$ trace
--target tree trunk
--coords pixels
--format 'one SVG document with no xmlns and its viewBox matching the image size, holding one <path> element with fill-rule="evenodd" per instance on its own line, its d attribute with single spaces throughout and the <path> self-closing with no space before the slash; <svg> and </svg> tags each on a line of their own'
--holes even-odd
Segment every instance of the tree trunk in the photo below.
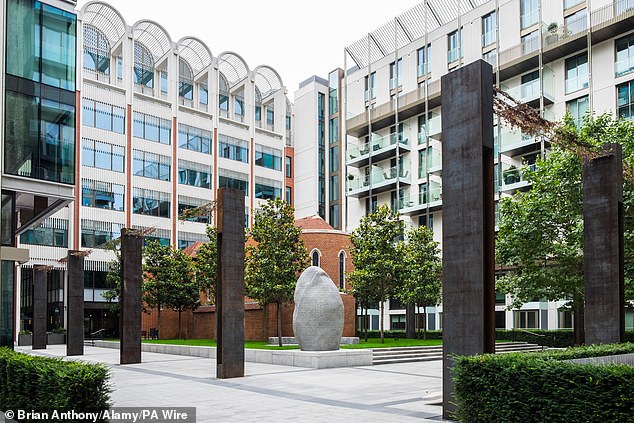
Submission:
<svg viewBox="0 0 634 423">
<path fill-rule="evenodd" d="M 182 339 L 181 332 L 181 315 L 182 311 L 179 307 L 178 314 L 178 338 L 181 339 Z"/>
<path fill-rule="evenodd" d="M 583 345 L 585 342 L 584 309 L 584 302 L 580 294 L 575 294 L 573 298 L 573 317 L 574 345 Z"/>
<path fill-rule="evenodd" d="M 282 338 L 282 320 L 281 303 L 277 301 L 277 329 L 278 343 L 279 347 L 283 347 Z"/>
<path fill-rule="evenodd" d="M 412 339 L 416 338 L 415 317 L 415 304 L 408 304 L 406 307 L 406 331 L 405 338 Z"/>
<path fill-rule="evenodd" d="M 157 303 L 158 316 L 157 321 L 157 339 L 160 339 L 161 333 L 161 305 L 160 301 L 158 302 Z"/>
<path fill-rule="evenodd" d="M 380 311 L 380 338 L 382 345 L 384 342 L 384 304 L 382 300 L 379 305 Z"/>
</svg>

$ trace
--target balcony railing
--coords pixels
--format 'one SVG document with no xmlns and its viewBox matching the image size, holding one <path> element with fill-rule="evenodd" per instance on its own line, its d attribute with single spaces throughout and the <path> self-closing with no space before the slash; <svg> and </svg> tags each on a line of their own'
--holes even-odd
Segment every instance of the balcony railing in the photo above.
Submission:
<svg viewBox="0 0 634 423">
<path fill-rule="evenodd" d="M 396 78 L 390 78 L 389 83 L 389 85 L 390 89 L 394 89 L 398 87 L 400 84 L 399 80 Z"/>
<path fill-rule="evenodd" d="M 399 209 L 406 213 L 412 214 L 423 209 L 429 205 L 431 207 L 440 206 L 442 201 L 442 186 L 438 184 L 434 183 L 429 190 L 427 190 L 420 192 L 414 198 L 407 194 L 400 200 Z"/>
<path fill-rule="evenodd" d="M 588 74 L 583 74 L 573 78 L 566 79 L 565 84 L 565 89 L 566 95 L 582 89 L 588 88 L 589 84 L 588 78 Z"/>
<path fill-rule="evenodd" d="M 503 165 L 500 191 L 510 191 L 524 187 L 530 185 L 525 176 L 527 172 L 531 172 L 535 170 L 535 165 L 531 165 L 518 168 L 514 166 L 510 165 Z"/>
<path fill-rule="evenodd" d="M 378 187 L 387 185 L 391 183 L 395 183 L 397 178 L 404 182 L 409 183 L 410 179 L 409 172 L 409 163 L 405 163 L 400 170 L 398 165 L 390 168 L 383 168 L 379 166 L 373 166 L 373 169 L 369 175 L 364 175 L 360 176 L 349 174 L 347 182 L 347 189 L 348 193 L 361 192 L 371 187 Z"/>
<path fill-rule="evenodd" d="M 427 130 L 427 136 L 431 138 L 437 139 L 442 130 L 442 124 L 440 115 L 434 115 L 429 119 L 428 119 L 427 123 L 423 124 L 418 135 L 418 144 L 420 145 L 426 143 L 425 134 L 425 130 Z"/>
<path fill-rule="evenodd" d="M 634 57 L 629 57 L 619 60 L 615 64 L 615 76 L 618 77 L 622 76 L 634 71 Z"/>
<path fill-rule="evenodd" d="M 564 3 L 564 8 L 567 9 L 577 5 L 584 2 L 584 0 L 565 0 Z"/>
<path fill-rule="evenodd" d="M 417 76 L 423 76 L 429 73 L 429 67 L 428 63 L 420 63 L 417 68 Z"/>
<path fill-rule="evenodd" d="M 448 50 L 448 63 L 452 63 L 460 59 L 461 57 L 460 50 L 459 46 L 454 48 Z"/>
<path fill-rule="evenodd" d="M 540 96 L 540 88 L 541 84 L 539 78 L 523 83 L 519 86 L 511 88 L 503 88 L 511 97 L 523 103 L 529 103 L 532 101 L 538 100 Z M 548 67 L 544 67 L 543 74 L 543 93 L 544 97 L 551 100 L 553 99 L 554 85 L 554 76 L 552 70 Z"/>
<path fill-rule="evenodd" d="M 371 150 L 374 153 L 395 145 L 397 141 L 397 136 L 395 132 L 384 136 L 380 136 L 376 134 L 372 134 L 370 142 L 365 142 L 360 144 L 350 143 L 348 145 L 348 159 L 349 161 L 362 159 L 370 155 Z M 399 134 L 398 139 L 400 145 L 405 147 L 409 146 L 409 139 L 403 135 L 405 134 Z"/>
<path fill-rule="evenodd" d="M 375 92 L 375 88 L 372 88 L 369 90 L 364 91 L 364 99 L 366 102 L 371 100 L 375 98 L 376 96 Z"/>
</svg>

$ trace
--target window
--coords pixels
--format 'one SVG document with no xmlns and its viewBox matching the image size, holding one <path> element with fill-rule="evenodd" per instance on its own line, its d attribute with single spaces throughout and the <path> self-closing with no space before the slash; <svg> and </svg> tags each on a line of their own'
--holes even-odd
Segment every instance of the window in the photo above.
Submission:
<svg viewBox="0 0 634 423">
<path fill-rule="evenodd" d="M 82 206 L 98 208 L 119 211 L 124 211 L 124 196 L 125 188 L 123 185 L 87 179 L 82 179 Z"/>
<path fill-rule="evenodd" d="M 376 195 L 371 197 L 366 197 L 365 201 L 366 215 L 368 215 L 375 212 L 377 208 L 378 204 L 377 196 Z"/>
<path fill-rule="evenodd" d="M 83 138 L 82 141 L 82 166 L 93 167 L 122 173 L 124 171 L 125 153 L 125 148 L 107 143 L 90 139 Z"/>
<path fill-rule="evenodd" d="M 329 200 L 331 201 L 335 201 L 339 200 L 339 176 L 337 175 L 333 175 L 329 177 Z"/>
<path fill-rule="evenodd" d="M 199 103 L 204 105 L 208 105 L 208 89 L 206 85 L 200 85 L 199 88 Z"/>
<path fill-rule="evenodd" d="M 153 81 L 154 77 L 154 63 L 152 55 L 146 47 L 138 41 L 134 41 L 134 67 L 133 71 L 134 75 L 134 83 L 150 89 L 154 87 Z"/>
<path fill-rule="evenodd" d="M 338 112 L 338 98 L 339 76 L 338 71 L 334 71 L 329 74 L 329 113 L 333 114 Z"/>
<path fill-rule="evenodd" d="M 617 77 L 622 76 L 634 71 L 634 33 L 615 41 L 616 55 L 615 73 Z"/>
<path fill-rule="evenodd" d="M 406 315 L 402 314 L 398 314 L 400 315 L 390 315 L 390 329 L 393 330 L 403 330 L 405 329 L 406 321 Z"/>
<path fill-rule="evenodd" d="M 584 117 L 587 113 L 589 108 L 589 102 L 588 95 L 580 98 L 570 101 L 566 103 L 566 107 L 567 113 L 571 115 L 575 122 L 578 129 L 582 126 Z"/>
<path fill-rule="evenodd" d="M 139 138 L 154 142 L 158 142 L 162 144 L 171 144 L 171 124 L 169 120 L 138 112 L 134 112 L 133 123 L 133 136 Z"/>
<path fill-rule="evenodd" d="M 178 198 L 178 214 L 180 218 L 185 211 L 207 205 L 210 202 L 207 200 L 179 195 Z M 185 220 L 194 222 L 203 223 L 207 223 L 207 224 L 211 222 L 211 216 L 208 214 L 199 213 L 190 217 L 185 218 Z"/>
<path fill-rule="evenodd" d="M 497 41 L 497 19 L 496 12 L 492 12 L 482 18 L 482 47 L 486 47 L 491 45 Z"/>
<path fill-rule="evenodd" d="M 93 248 L 97 247 L 104 248 L 104 244 L 111 240 L 116 239 L 120 237 L 120 232 L 124 225 L 120 224 L 82 219 L 81 222 L 81 241 L 82 247 L 86 247 Z"/>
<path fill-rule="evenodd" d="M 538 0 L 521 0 L 520 4 L 521 24 L 521 29 L 525 29 L 529 27 L 538 23 L 539 17 Z"/>
<path fill-rule="evenodd" d="M 285 156 L 285 177 L 290 178 L 292 177 L 292 158 L 289 156 Z"/>
<path fill-rule="evenodd" d="M 403 84 L 402 67 L 402 59 L 398 59 L 398 60 L 390 64 L 390 89 L 394 89 Z"/>
<path fill-rule="evenodd" d="M 138 150 L 133 150 L 133 169 L 134 175 L 158 180 L 169 181 L 171 180 L 171 157 Z"/>
<path fill-rule="evenodd" d="M 160 86 L 160 90 L 162 94 L 167 94 L 168 92 L 168 74 L 167 70 L 162 70 L 159 72 Z"/>
<path fill-rule="evenodd" d="M 588 87 L 588 61 L 587 52 L 579 55 L 566 59 L 565 63 L 566 73 L 566 94 L 574 92 Z"/>
<path fill-rule="evenodd" d="M 68 248 L 68 221 L 56 218 L 47 218 L 42 224 L 34 229 L 30 229 L 24 232 L 20 236 L 20 243 L 31 245 L 38 245 L 64 248 Z"/>
<path fill-rule="evenodd" d="M 179 160 L 179 184 L 209 189 L 211 189 L 211 178 L 212 170 L 211 166 L 208 166 L 197 163 L 181 160 Z"/>
<path fill-rule="evenodd" d="M 286 187 L 285 190 L 285 195 L 286 203 L 291 205 L 293 204 L 292 199 L 292 188 L 290 187 Z"/>
<path fill-rule="evenodd" d="M 339 132 L 338 119 L 336 116 L 335 118 L 329 119 L 329 142 L 330 144 L 334 144 L 338 143 L 339 139 Z"/>
<path fill-rule="evenodd" d="M 247 163 L 249 162 L 249 145 L 248 141 L 242 140 L 221 134 L 219 136 L 219 157 L 242 162 Z"/>
<path fill-rule="evenodd" d="M 178 142 L 179 148 L 187 149 L 192 151 L 201 152 L 207 154 L 211 154 L 211 142 L 212 136 L 210 131 L 205 130 L 182 124 L 178 124 Z"/>
<path fill-rule="evenodd" d="M 7 75 L 7 88 L 5 96 L 5 127 L 3 148 L 5 153 L 4 170 L 8 174 L 68 184 L 74 184 L 75 168 L 75 119 L 74 94 L 67 96 L 70 104 L 64 103 L 46 97 L 49 93 L 61 100 L 65 97 L 59 89 L 56 94 L 47 90 L 42 90 L 42 97 L 35 97 L 10 90 L 15 81 L 17 90 L 21 84 L 16 79 Z"/>
<path fill-rule="evenodd" d="M 345 289 L 345 253 L 344 251 L 340 251 L 339 256 L 339 287 L 342 291 L 343 290 Z"/>
<path fill-rule="evenodd" d="M 282 152 L 276 149 L 256 144 L 255 147 L 255 165 L 279 171 L 281 171 L 282 161 Z"/>
<path fill-rule="evenodd" d="M 262 102 L 261 104 L 262 98 L 261 93 L 257 87 L 256 86 L 255 93 L 255 118 L 256 122 L 260 123 L 262 119 Z"/>
<path fill-rule="evenodd" d="M 463 28 L 461 28 L 453 32 L 448 35 L 448 63 L 452 63 L 458 60 L 463 57 L 463 47 L 464 43 L 463 36 Z"/>
<path fill-rule="evenodd" d="M 329 208 L 329 223 L 332 227 L 336 229 L 340 229 L 340 225 L 339 206 L 338 204 L 332 204 Z"/>
<path fill-rule="evenodd" d="M 219 188 L 230 188 L 239 189 L 244 192 L 245 196 L 249 196 L 249 182 L 248 184 L 249 175 L 229 170 L 220 168 L 218 171 L 219 175 Z"/>
<path fill-rule="evenodd" d="M 498 50 L 495 49 L 483 54 L 483 60 L 484 60 L 490 64 L 495 68 L 497 65 L 497 51 Z"/>
<path fill-rule="evenodd" d="M 538 318 L 539 310 L 515 310 L 514 313 L 514 328 L 533 329 L 539 329 L 539 320 Z"/>
<path fill-rule="evenodd" d="M 125 129 L 125 108 L 116 106 L 86 98 L 82 98 L 82 107 L 83 111 L 82 116 L 82 125 L 90 127 L 94 127 L 105 130 L 123 134 Z"/>
<path fill-rule="evenodd" d="M 430 52 L 431 44 L 428 45 L 417 50 L 417 76 L 422 76 L 427 74 L 431 71 L 429 66 Z"/>
<path fill-rule="evenodd" d="M 339 169 L 339 151 L 338 146 L 334 146 L 329 148 L 329 171 L 332 173 L 337 172 Z"/>
<path fill-rule="evenodd" d="M 585 2 L 585 0 L 564 0 L 564 9 L 568 9 L 581 3 Z"/>
<path fill-rule="evenodd" d="M 261 178 L 256 177 L 255 182 L 255 198 L 268 200 L 269 199 L 281 198 L 282 194 L 281 190 L 282 188 L 281 183 L 277 181 Z"/>
<path fill-rule="evenodd" d="M 418 222 L 419 226 L 421 226 L 425 227 L 429 229 L 433 229 L 433 214 L 429 214 L 431 215 L 425 215 L 419 216 L 419 220 Z"/>
<path fill-rule="evenodd" d="M 573 327 L 573 316 L 571 311 L 564 310 L 562 311 L 558 311 L 558 329 L 572 329 Z"/>
<path fill-rule="evenodd" d="M 311 265 L 319 267 L 320 265 L 320 254 L 319 250 L 316 249 L 312 251 L 311 256 Z"/>
<path fill-rule="evenodd" d="M 270 130 L 274 130 L 274 110 L 273 106 L 266 106 L 266 121 L 267 125 Z"/>
<path fill-rule="evenodd" d="M 134 188 L 133 203 L 133 213 L 138 214 L 161 217 L 168 218 L 170 217 L 170 194 L 156 191 L 138 188 Z"/>
<path fill-rule="evenodd" d="M 89 24 L 84 24 L 83 44 L 84 48 L 83 59 L 83 68 L 95 72 L 105 75 L 109 75 L 110 71 L 110 46 L 107 37 L 97 28 Z"/>
<path fill-rule="evenodd" d="M 365 101 L 369 101 L 376 98 L 375 87 L 375 82 L 376 72 L 372 72 L 369 76 L 366 76 L 364 81 L 365 85 Z"/>
<path fill-rule="evenodd" d="M 21 78 L 26 79 L 64 90 L 75 92 L 76 49 L 76 15 L 37 1 L 8 0 L 6 5 L 7 9 L 6 26 L 6 73 Z"/>
<path fill-rule="evenodd" d="M 189 64 L 183 59 L 179 57 L 179 76 L 178 87 L 179 97 L 189 101 L 193 101 L 193 73 L 191 68 Z"/>
<path fill-rule="evenodd" d="M 120 56 L 118 56 L 117 59 L 117 78 L 120 82 L 123 78 L 123 58 Z"/>
<path fill-rule="evenodd" d="M 634 117 L 634 81 L 631 81 L 617 86 L 617 102 L 618 114 L 619 118 L 630 118 Z"/>
<path fill-rule="evenodd" d="M 540 87 L 539 70 L 534 71 L 521 76 L 521 91 L 520 93 L 522 101 L 533 99 L 539 96 L 540 91 Z"/>
</svg>

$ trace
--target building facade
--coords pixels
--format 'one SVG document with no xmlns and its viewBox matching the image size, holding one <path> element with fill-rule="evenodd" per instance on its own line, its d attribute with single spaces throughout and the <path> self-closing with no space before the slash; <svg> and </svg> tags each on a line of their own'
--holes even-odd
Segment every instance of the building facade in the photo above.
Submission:
<svg viewBox="0 0 634 423">
<path fill-rule="evenodd" d="M 76 195 L 75 186 L 78 179 L 77 153 L 78 137 L 78 100 L 79 80 L 76 69 L 76 54 L 77 20 L 74 1 L 52 0 L 5 0 L 0 4 L 2 36 L 1 50 L 2 64 L 0 115 L 3 121 L 0 127 L 2 171 L 0 177 L 2 200 L 0 227 L 1 239 L 0 255 L 2 260 L 0 279 L 0 345 L 12 347 L 19 325 L 19 302 L 19 264 L 29 261 L 29 250 L 20 246 L 17 240 L 34 226 L 38 226 L 72 202 Z M 53 304 L 59 299 L 53 284 L 49 286 L 48 296 Z"/>
<path fill-rule="evenodd" d="M 78 123 L 72 130 L 78 149 L 77 166 L 68 176 L 60 170 L 60 178 L 67 177 L 72 204 L 33 224 L 19 236 L 18 245 L 31 251 L 31 258 L 17 271 L 20 282 L 17 294 L 22 301 L 18 329 L 29 329 L 32 310 L 29 300 L 33 267 L 41 264 L 53 267 L 49 274 L 49 289 L 55 289 L 55 298 L 49 299 L 49 327 L 64 326 L 65 264 L 58 262 L 71 249 L 92 250 L 85 260 L 85 330 L 87 334 L 100 330 L 114 335 L 119 325 L 108 312 L 103 294 L 109 287 L 105 276 L 115 255 L 105 247 L 125 227 L 144 230 L 146 238 L 184 248 L 198 241 L 206 241 L 205 226 L 213 221 L 213 212 L 199 213 L 186 219 L 179 218 L 186 209 L 203 208 L 214 202 L 217 188 L 228 187 L 240 189 L 245 193 L 246 226 L 253 220 L 253 212 L 263 200 L 278 197 L 293 201 L 293 152 L 291 132 L 292 111 L 281 76 L 267 64 L 251 68 L 239 54 L 227 51 L 214 55 L 204 42 L 192 36 L 174 40 L 159 23 L 143 20 L 129 25 L 118 11 L 104 2 L 93 0 L 76 13 L 77 81 L 72 93 Z"/>
<path fill-rule="evenodd" d="M 586 113 L 610 113 L 621 118 L 630 118 L 634 115 L 632 88 L 634 84 L 634 30 L 630 22 L 634 14 L 634 0 L 454 0 L 450 1 L 426 0 L 345 48 L 341 112 L 346 118 L 340 121 L 345 147 L 341 168 L 345 175 L 344 230 L 353 231 L 363 217 L 384 203 L 399 212 L 408 226 L 425 225 L 433 229 L 435 241 L 442 241 L 442 103 L 439 78 L 461 66 L 482 58 L 493 66 L 495 85 L 515 98 L 536 108 L 545 119 L 558 120 L 568 113 L 580 124 Z M 522 175 L 535 164 L 537 158 L 549 152 L 548 139 L 526 135 L 503 124 L 496 119 L 494 131 L 496 206 L 499 199 L 530 188 Z M 499 294 L 496 299 L 496 322 L 498 328 L 572 328 L 572 319 L 568 312 L 557 311 L 563 302 L 536 301 L 525 304 L 521 310 L 505 310 L 511 299 Z M 405 310 L 394 300 L 386 306 L 386 327 L 404 328 Z M 428 309 L 427 328 L 442 329 L 442 307 Z M 314 92 L 325 92 L 325 84 L 312 83 Z M 378 317 L 372 317 L 371 329 L 378 329 Z M 627 315 L 627 327 L 634 327 L 632 314 Z M 302 112 L 296 93 L 297 115 Z"/>
</svg>

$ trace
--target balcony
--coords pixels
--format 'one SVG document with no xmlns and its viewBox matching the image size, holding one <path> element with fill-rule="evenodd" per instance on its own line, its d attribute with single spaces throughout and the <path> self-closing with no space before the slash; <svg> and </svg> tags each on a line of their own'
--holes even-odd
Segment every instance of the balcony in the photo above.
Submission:
<svg viewBox="0 0 634 423">
<path fill-rule="evenodd" d="M 421 113 L 425 112 L 425 93 L 418 88 L 403 95 L 398 98 L 398 106 L 399 120 L 402 121 Z M 369 111 L 370 117 L 372 124 L 372 129 L 376 131 L 386 128 L 395 124 L 395 117 L 396 105 L 394 101 L 388 101 L 377 106 Z M 368 134 L 368 112 L 367 110 L 355 115 L 348 115 L 347 125 L 347 134 L 359 138 Z M 427 83 L 427 110 L 431 110 L 439 106 L 441 101 L 440 96 L 440 79 Z"/>
<path fill-rule="evenodd" d="M 376 134 L 372 134 L 370 143 L 366 142 L 357 145 L 352 142 L 348 144 L 348 150 L 347 165 L 359 168 L 368 165 L 371 157 L 373 162 L 379 162 L 389 158 L 397 156 L 397 135 L 394 133 L 382 136 Z M 408 152 L 410 151 L 409 140 L 401 134 L 398 135 L 398 144 L 399 154 L 401 154 L 403 149 Z"/>
<path fill-rule="evenodd" d="M 428 210 L 432 212 L 440 210 L 442 207 L 442 185 L 433 182 L 430 190 L 421 192 L 413 200 L 408 196 L 401 200 L 401 206 L 400 210 L 401 214 L 410 216 L 424 213 Z"/>
<path fill-rule="evenodd" d="M 500 152 L 508 156 L 516 156 L 539 150 L 540 144 L 536 138 L 528 135 L 523 134 L 519 131 L 504 127 L 501 129 Z"/>
<path fill-rule="evenodd" d="M 525 177 L 526 172 L 535 171 L 535 165 L 531 165 L 520 168 L 518 168 L 512 165 L 502 164 L 502 175 L 501 184 L 496 191 L 510 193 L 517 191 L 525 190 L 529 188 L 530 184 Z M 499 183 L 496 179 L 496 185 Z"/>
<path fill-rule="evenodd" d="M 404 163 L 403 169 L 398 170 L 398 166 L 385 169 L 379 166 L 373 166 L 370 175 L 364 175 L 360 176 L 349 174 L 347 182 L 347 195 L 351 197 L 360 198 L 367 197 L 372 191 L 372 195 L 396 189 L 397 182 L 402 185 L 410 185 L 409 163 Z"/>
<path fill-rule="evenodd" d="M 502 89 L 517 101 L 531 105 L 533 107 L 539 107 L 540 99 L 541 95 L 540 94 L 541 83 L 539 78 L 523 83 L 517 87 L 509 88 L 502 85 Z M 543 89 L 544 105 L 549 105 L 554 103 L 554 76 L 552 71 L 549 67 L 544 67 L 543 74 Z"/>
<path fill-rule="evenodd" d="M 634 0 L 616 0 L 611 3 L 591 12 L 590 21 L 592 28 L 591 36 L 593 44 L 606 40 L 612 37 L 616 34 L 629 31 L 634 27 Z"/>
<path fill-rule="evenodd" d="M 588 74 L 586 73 L 570 79 L 566 79 L 565 84 L 565 93 L 568 94 L 578 91 L 582 89 L 588 88 L 589 84 L 588 78 Z"/>
<path fill-rule="evenodd" d="M 418 144 L 421 145 L 426 143 L 426 136 L 425 131 L 427 131 L 427 136 L 432 139 L 440 141 L 441 139 L 442 130 L 441 115 L 433 115 L 426 124 L 421 127 L 418 136 Z"/>
</svg>

